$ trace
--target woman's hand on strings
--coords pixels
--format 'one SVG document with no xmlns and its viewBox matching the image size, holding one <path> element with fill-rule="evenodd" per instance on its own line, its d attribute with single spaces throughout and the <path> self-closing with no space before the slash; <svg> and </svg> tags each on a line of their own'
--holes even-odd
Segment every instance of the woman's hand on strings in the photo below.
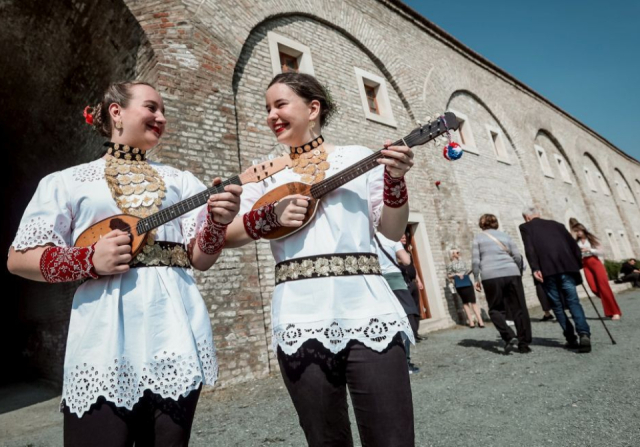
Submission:
<svg viewBox="0 0 640 447">
<path fill-rule="evenodd" d="M 240 208 L 240 197 L 242 193 L 242 186 L 232 184 L 224 186 L 224 192 L 211 195 L 208 200 L 207 203 L 208 210 L 215 222 L 225 225 L 231 223 L 238 213 Z M 213 186 L 216 186 L 221 183 L 221 178 L 215 178 L 213 182 Z"/>
<path fill-rule="evenodd" d="M 300 195 L 299 194 L 285 197 L 285 198 L 279 201 L 275 207 L 275 211 L 280 224 L 285 227 L 300 227 L 303 223 L 307 213 L 310 199 L 308 196 Z"/>
<path fill-rule="evenodd" d="M 380 152 L 386 157 L 378 159 L 378 163 L 385 165 L 386 169 L 393 178 L 401 178 L 410 170 L 414 163 L 413 161 L 414 155 L 411 149 L 407 146 L 391 146 L 391 140 L 386 140 L 384 144 L 385 149 Z"/>
<path fill-rule="evenodd" d="M 95 251 L 93 255 L 93 262 L 96 273 L 101 276 L 126 273 L 130 268 L 128 264 L 132 260 L 131 251 L 131 235 L 121 230 L 113 230 L 101 238 L 95 245 Z"/>
</svg>

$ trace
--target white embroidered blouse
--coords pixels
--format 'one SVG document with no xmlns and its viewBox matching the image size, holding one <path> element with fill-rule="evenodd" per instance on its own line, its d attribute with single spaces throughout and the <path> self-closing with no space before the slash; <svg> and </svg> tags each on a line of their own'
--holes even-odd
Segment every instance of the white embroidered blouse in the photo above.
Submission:
<svg viewBox="0 0 640 447">
<path fill-rule="evenodd" d="M 65 356 L 62 399 L 73 413 L 81 417 L 100 396 L 120 407 L 131 409 L 147 389 L 165 398 L 177 399 L 204 384 L 213 385 L 217 377 L 217 365 L 208 311 L 198 290 L 191 270 L 177 267 L 156 266 L 135 268 L 124 274 L 107 276 L 81 283 L 74 296 Z M 48 244 L 63 247 L 72 246 L 77 237 L 92 224 L 122 212 L 116 205 L 104 177 L 105 160 L 98 160 L 51 174 L 42 180 L 25 212 L 12 245 L 17 252 Z M 203 191 L 205 186 L 191 174 L 164 165 L 150 163 L 164 179 L 166 192 L 161 209 Z M 205 210 L 202 206 L 158 228 L 156 240 L 188 244 L 196 235 L 204 221 Z"/>
<path fill-rule="evenodd" d="M 281 283 L 275 287 L 272 304 L 273 349 L 280 347 L 285 354 L 292 355 L 307 340 L 316 339 L 332 352 L 336 353 L 345 348 L 349 340 L 357 340 L 377 351 L 383 351 L 398 332 L 404 332 L 413 343 L 413 335 L 405 312 L 383 277 L 379 275 L 360 275 L 311 278 Z M 383 207 L 383 167 L 380 166 L 344 185 L 322 198 L 315 217 L 306 227 L 289 237 L 271 242 L 271 247 L 276 263 L 308 256 L 341 253 L 377 253 L 373 236 Z M 285 183 L 301 180 L 301 176 L 289 168 L 260 183 L 243 186 L 241 214 L 251 210 L 254 203 L 268 191 Z M 371 150 L 361 146 L 336 147 L 328 156 L 329 168 L 326 173 L 327 178 L 371 154 Z"/>
</svg>

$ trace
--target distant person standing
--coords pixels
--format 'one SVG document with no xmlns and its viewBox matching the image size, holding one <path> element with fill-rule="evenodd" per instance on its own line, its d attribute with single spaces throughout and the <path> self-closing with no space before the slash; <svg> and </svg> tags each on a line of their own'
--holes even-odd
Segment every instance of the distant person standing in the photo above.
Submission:
<svg viewBox="0 0 640 447">
<path fill-rule="evenodd" d="M 541 282 L 548 297 L 551 301 L 553 311 L 558 322 L 562 328 L 569 348 L 579 348 L 580 352 L 591 352 L 590 329 L 577 293 L 576 285 L 583 283 L 580 273 L 582 266 L 582 255 L 577 243 L 561 223 L 551 220 L 542 219 L 538 210 L 532 206 L 523 210 L 523 216 L 526 222 L 519 227 L 522 237 L 528 262 L 536 279 Z M 565 314 L 564 305 L 569 309 L 575 324 L 575 329 Z M 579 344 L 576 334 L 576 330 L 579 337 Z"/>
<path fill-rule="evenodd" d="M 522 257 L 516 245 L 508 235 L 498 230 L 499 222 L 494 214 L 484 214 L 479 221 L 479 225 L 483 232 L 475 236 L 473 243 L 473 260 L 472 267 L 477 291 L 485 290 L 485 294 L 489 307 L 489 315 L 504 342 L 505 354 L 511 350 L 516 341 L 516 335 L 506 322 L 507 311 L 515 323 L 517 334 L 518 352 L 523 353 L 531 353 L 529 345 L 532 341 L 531 324 L 525 298 L 521 275 Z"/>
<path fill-rule="evenodd" d="M 408 320 L 414 334 L 418 332 L 420 315 L 418 309 L 412 296 L 408 289 L 407 283 L 402 273 L 401 267 L 398 263 L 398 258 L 405 266 L 411 262 L 408 254 L 405 250 L 401 242 L 395 242 L 385 237 L 379 232 L 374 235 L 376 241 L 379 261 L 382 274 L 407 315 Z M 414 365 L 411 361 L 410 350 L 411 344 L 408 338 L 403 335 L 403 339 L 405 348 L 409 373 L 414 374 L 419 372 L 419 368 Z"/>
<path fill-rule="evenodd" d="M 476 324 L 473 319 L 474 313 L 475 315 L 478 328 L 485 328 L 484 323 L 479 309 L 477 305 L 473 284 L 470 277 L 471 270 L 468 263 L 463 262 L 460 258 L 460 251 L 458 248 L 450 250 L 450 263 L 447 267 L 447 276 L 454 286 L 457 294 L 460 298 L 463 304 L 463 308 L 468 320 L 467 325 L 471 328 L 475 328 Z"/>
<path fill-rule="evenodd" d="M 571 229 L 576 236 L 576 240 L 581 250 L 583 266 L 586 279 L 593 293 L 601 299 L 602 305 L 606 316 L 618 321 L 621 317 L 621 312 L 609 283 L 608 275 L 604 266 L 598 257 L 603 254 L 598 238 L 592 234 L 581 224 L 575 220 L 571 225 Z"/>
</svg>

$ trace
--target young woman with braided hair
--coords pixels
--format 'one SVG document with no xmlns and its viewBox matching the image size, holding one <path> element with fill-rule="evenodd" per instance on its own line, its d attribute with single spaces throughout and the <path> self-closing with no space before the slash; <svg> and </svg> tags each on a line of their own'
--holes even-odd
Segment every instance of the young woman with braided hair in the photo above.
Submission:
<svg viewBox="0 0 640 447">
<path fill-rule="evenodd" d="M 404 176 L 413 164 L 413 154 L 408 147 L 386 146 L 381 165 L 359 176 L 324 196 L 312 221 L 291 236 L 270 242 L 276 263 L 276 283 L 272 303 L 273 340 L 283 378 L 310 446 L 352 446 L 353 442 L 348 415 L 347 387 L 350 393 L 363 446 L 414 446 L 413 410 L 409 376 L 401 332 L 413 342 L 414 337 L 405 312 L 381 274 L 374 239 L 376 228 L 388 238 L 397 241 L 401 238 L 408 219 L 407 195 Z M 361 146 L 340 146 L 326 143 L 319 133 L 335 109 L 327 92 L 313 76 L 299 73 L 282 73 L 273 79 L 266 92 L 267 123 L 279 143 L 290 146 L 294 167 L 277 174 L 266 182 L 245 186 L 241 206 L 242 218 L 236 218 L 227 232 L 227 246 L 240 246 L 267 236 L 275 229 L 282 227 L 301 228 L 310 201 L 303 195 L 292 195 L 252 210 L 254 203 L 274 188 L 293 181 L 311 184 L 332 176 L 372 154 L 371 150 Z"/>
<path fill-rule="evenodd" d="M 206 270 L 215 263 L 223 246 L 226 229 L 239 210 L 241 187 L 232 185 L 226 187 L 224 193 L 210 196 L 207 204 L 153 230 L 143 251 L 132 259 L 130 234 L 115 229 L 88 248 L 73 247 L 74 242 L 85 229 L 102 220 L 123 213 L 144 217 L 203 191 L 205 186 L 190 173 L 145 160 L 147 151 L 158 144 L 166 125 L 162 98 L 151 85 L 139 82 L 111 84 L 97 107 L 85 109 L 85 120 L 108 140 L 106 154 L 98 160 L 48 175 L 41 182 L 23 217 L 9 253 L 8 268 L 12 273 L 33 280 L 54 283 L 85 280 L 75 292 L 66 349 L 61 409 L 64 414 L 64 438 L 66 446 L 187 445 L 196 406 L 202 385 L 213 384 L 217 376 L 217 365 L 208 311 L 197 288 L 191 269 Z"/>
</svg>

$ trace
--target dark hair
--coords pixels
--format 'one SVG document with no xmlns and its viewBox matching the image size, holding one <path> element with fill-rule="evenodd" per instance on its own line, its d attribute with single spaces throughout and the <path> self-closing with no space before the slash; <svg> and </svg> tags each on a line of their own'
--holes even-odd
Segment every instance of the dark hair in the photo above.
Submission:
<svg viewBox="0 0 640 447">
<path fill-rule="evenodd" d="M 92 108 L 93 121 L 92 125 L 98 133 L 107 138 L 111 138 L 112 130 L 112 123 L 109 111 L 109 106 L 114 103 L 118 104 L 124 108 L 128 107 L 129 103 L 132 98 L 132 94 L 131 90 L 133 86 L 140 85 L 145 85 L 155 89 L 154 85 L 141 81 L 129 81 L 127 82 L 120 82 L 111 84 L 105 91 L 100 102 Z"/>
<path fill-rule="evenodd" d="M 491 229 L 498 229 L 499 225 L 499 224 L 498 220 L 496 216 L 492 214 L 486 214 L 482 215 L 479 221 L 479 226 L 482 230 Z"/>
<path fill-rule="evenodd" d="M 587 230 L 585 226 L 580 223 L 576 220 L 574 224 L 571 226 L 571 230 L 575 232 L 581 230 L 584 234 L 591 245 L 593 247 L 600 245 L 599 239 L 594 235 Z M 576 240 L 580 239 L 576 234 Z"/>
<path fill-rule="evenodd" d="M 269 84 L 268 88 L 275 84 L 281 83 L 292 89 L 296 95 L 300 97 L 308 103 L 314 100 L 320 101 L 320 123 L 321 127 L 325 126 L 336 111 L 337 107 L 334 102 L 328 89 L 323 86 L 314 76 L 305 73 L 289 72 L 285 72 L 275 76 Z"/>
</svg>

